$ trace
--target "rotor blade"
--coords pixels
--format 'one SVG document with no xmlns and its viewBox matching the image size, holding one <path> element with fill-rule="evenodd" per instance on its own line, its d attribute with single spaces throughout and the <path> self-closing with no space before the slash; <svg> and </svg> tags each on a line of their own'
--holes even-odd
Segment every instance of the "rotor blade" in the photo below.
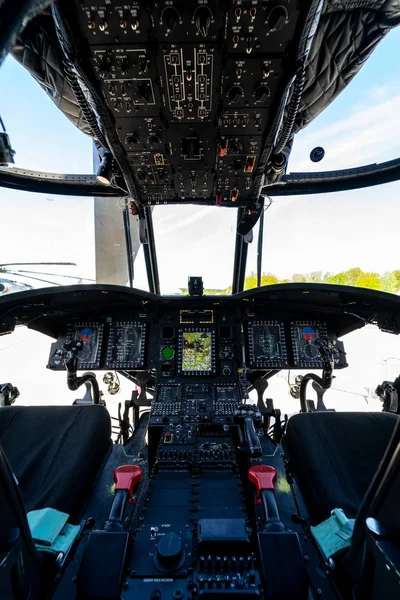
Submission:
<svg viewBox="0 0 400 600">
<path fill-rule="evenodd" d="M 74 279 L 83 279 L 87 281 L 96 281 L 93 279 L 84 277 L 72 276 L 65 275 L 52 273 L 42 272 L 18 269 L 19 270 L 14 270 L 14 273 L 30 273 L 40 275 L 47 275 L 57 277 L 67 278 Z"/>
<path fill-rule="evenodd" d="M 72 266 L 77 266 L 77 264 L 76 263 L 68 262 L 20 262 L 16 263 L 6 263 L 0 264 L 0 267 L 11 266 L 28 266 L 41 265 Z"/>
<path fill-rule="evenodd" d="M 35 277 L 28 275 L 23 275 L 24 278 L 27 278 L 43 282 L 48 283 L 52 285 L 61 286 L 61 284 L 43 279 Z M 18 274 L 21 278 L 23 276 L 17 273 L 19 272 L 7 271 L 5 271 L 9 274 L 18 276 Z"/>
</svg>

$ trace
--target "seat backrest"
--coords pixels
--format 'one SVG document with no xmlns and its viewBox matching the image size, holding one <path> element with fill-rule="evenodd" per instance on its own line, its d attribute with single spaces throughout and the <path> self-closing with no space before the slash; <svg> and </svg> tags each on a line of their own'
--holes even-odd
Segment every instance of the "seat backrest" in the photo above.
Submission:
<svg viewBox="0 0 400 600">
<path fill-rule="evenodd" d="M 391 438 L 376 474 L 367 492 L 359 509 L 355 525 L 352 541 L 352 546 L 347 556 L 347 560 L 351 561 L 355 555 L 359 553 L 365 538 L 365 522 L 368 517 L 375 517 L 380 505 L 379 514 L 383 514 L 384 511 L 388 512 L 389 506 L 389 501 L 385 503 L 385 486 L 389 490 L 395 494 L 396 486 L 400 486 L 400 463 L 397 465 L 396 459 L 400 444 L 400 418 L 395 427 Z M 399 533 L 400 529 L 400 513 L 392 515 L 393 526 Z M 389 512 L 385 518 L 385 522 L 388 522 Z"/>
<path fill-rule="evenodd" d="M 31 536 L 24 505 L 17 483 L 2 449 L 0 445 L 0 554 L 2 567 L 0 567 L 0 598 L 6 598 L 12 600 L 16 598 L 33 598 L 40 597 L 43 561 L 37 552 Z"/>
<path fill-rule="evenodd" d="M 399 575 L 400 569 L 400 520 L 399 500 L 400 494 L 400 419 L 399 419 L 378 470 L 365 496 L 357 516 L 350 549 L 343 561 L 347 567 L 349 576 L 352 581 L 354 597 L 364 600 L 379 600 L 383 598 L 397 597 L 400 581 Z M 398 565 L 391 567 L 392 557 L 397 557 Z M 385 533 L 383 537 L 378 533 Z"/>
</svg>

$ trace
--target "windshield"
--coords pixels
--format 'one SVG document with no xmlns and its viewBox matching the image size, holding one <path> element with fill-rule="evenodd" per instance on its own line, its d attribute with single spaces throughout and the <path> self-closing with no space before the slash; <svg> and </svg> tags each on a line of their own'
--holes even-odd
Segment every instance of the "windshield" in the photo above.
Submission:
<svg viewBox="0 0 400 600">
<path fill-rule="evenodd" d="M 230 293 L 232 282 L 232 269 L 234 250 L 237 214 L 235 210 L 228 210 L 215 207 L 179 206 L 164 206 L 155 208 L 153 215 L 161 289 L 161 294 L 187 294 L 188 276 L 202 276 L 206 294 Z"/>
<path fill-rule="evenodd" d="M 262 285 L 291 282 L 321 282 L 364 287 L 397 293 L 400 289 L 400 276 L 398 256 L 398 225 L 400 218 L 400 181 L 379 186 L 336 193 L 266 199 L 263 244 Z M 400 31 L 395 28 L 378 47 L 357 76 L 334 102 L 304 130 L 296 136 L 289 164 L 289 173 L 338 170 L 390 160 L 400 155 L 400 108 L 399 77 L 397 67 L 392 58 L 400 48 Z M 245 285 L 245 290 L 256 286 L 258 223 L 254 230 L 254 241 L 249 247 Z M 314 147 L 324 147 L 324 159 L 317 163 L 310 161 L 310 154 Z"/>
<path fill-rule="evenodd" d="M 128 285 L 128 271 L 125 234 L 123 224 L 123 203 L 113 199 L 96 199 L 88 197 L 37 194 L 32 192 L 12 190 L 0 187 L 0 201 L 2 216 L 2 230 L 0 238 L 0 294 L 15 292 L 33 288 L 84 283 L 114 283 L 122 285 Z M 0 69 L 0 87 L 8 92 L 2 96 L 1 111 L 2 118 L 12 138 L 12 144 L 15 151 L 15 167 L 38 171 L 62 173 L 83 174 L 93 172 L 93 145 L 91 139 L 79 131 L 58 109 L 24 68 L 9 56 Z M 148 291 L 143 252 L 139 246 L 135 246 L 135 267 L 136 275 L 135 286 Z M 30 98 L 30 116 L 26 115 L 26 96 Z M 132 235 L 136 235 L 136 225 L 132 217 Z"/>
<path fill-rule="evenodd" d="M 325 282 L 374 288 L 397 293 L 400 289 L 397 256 L 397 225 L 400 215 L 398 201 L 400 182 L 370 188 L 330 194 L 266 198 L 261 285 L 284 282 Z M 0 188 L 3 228 L 0 243 L 0 259 L 3 290 L 14 291 L 30 286 L 64 285 L 83 282 L 129 284 L 126 239 L 123 223 L 124 200 L 44 195 Z M 395 61 L 389 59 L 400 52 L 400 31 L 397 27 L 382 41 L 358 75 L 328 108 L 295 137 L 288 172 L 331 170 L 384 161 L 400 155 L 400 96 Z M 159 205 L 152 209 L 161 294 L 186 294 L 188 276 L 199 275 L 203 277 L 205 293 L 231 293 L 237 214 L 235 209 L 193 205 Z M 93 173 L 93 142 L 65 118 L 25 69 L 8 56 L 0 71 L 0 85 L 8 92 L 2 99 L 1 114 L 12 139 L 16 167 L 60 173 Z M 138 241 L 136 218 L 130 216 L 130 234 L 132 239 L 134 264 L 134 287 L 148 290 L 143 248 Z M 259 227 L 258 223 L 253 230 L 253 242 L 249 244 L 244 289 L 257 286 L 257 243 Z M 310 151 L 317 146 L 324 147 L 325 157 L 318 163 L 310 162 Z M 26 115 L 25 98 L 30 97 L 30 117 Z M 25 263 L 58 263 L 53 265 L 10 264 Z"/>
</svg>

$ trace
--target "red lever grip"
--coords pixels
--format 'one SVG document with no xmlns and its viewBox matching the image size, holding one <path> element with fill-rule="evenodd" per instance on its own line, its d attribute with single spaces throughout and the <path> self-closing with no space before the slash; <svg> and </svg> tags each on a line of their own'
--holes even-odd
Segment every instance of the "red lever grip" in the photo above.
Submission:
<svg viewBox="0 0 400 600">
<path fill-rule="evenodd" d="M 248 474 L 249 481 L 250 481 L 256 486 L 257 490 L 257 495 L 260 496 L 261 491 L 271 489 L 269 490 L 274 490 L 274 484 L 276 480 L 277 476 L 276 470 L 272 467 L 264 465 L 255 465 L 249 469 Z"/>
<path fill-rule="evenodd" d="M 141 481 L 142 477 L 142 470 L 140 467 L 132 465 L 126 465 L 118 467 L 114 470 L 114 474 L 115 490 L 124 490 L 128 492 L 129 497 L 132 497 L 135 486 Z"/>
</svg>

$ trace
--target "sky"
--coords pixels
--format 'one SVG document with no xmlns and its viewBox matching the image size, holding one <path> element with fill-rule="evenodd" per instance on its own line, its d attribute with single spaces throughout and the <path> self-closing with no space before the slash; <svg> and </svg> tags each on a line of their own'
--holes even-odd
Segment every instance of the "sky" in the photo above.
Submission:
<svg viewBox="0 0 400 600">
<path fill-rule="evenodd" d="M 274 199 L 266 214 L 263 253 L 263 270 L 290 279 L 292 274 L 316 271 L 339 271 L 355 266 L 380 272 L 399 268 L 400 182 L 362 190 L 324 195 Z M 328 109 L 296 137 L 289 167 L 290 172 L 337 169 L 383 161 L 400 156 L 400 91 L 398 65 L 400 53 L 400 27 L 388 35 L 350 85 Z M 76 267 L 57 267 L 57 272 L 91 279 L 95 275 L 93 199 L 32 194 L 0 188 L 1 233 L 0 238 L 0 263 L 26 261 L 69 261 L 77 263 Z M 16 153 L 16 166 L 28 169 L 69 173 L 92 173 L 92 142 L 69 122 L 23 68 L 9 57 L 0 69 L 0 111 Z M 153 216 L 162 293 L 171 293 L 186 285 L 188 275 L 203 275 L 205 287 L 224 288 L 231 284 L 237 211 L 214 207 L 155 207 Z M 28 396 L 32 402 L 54 402 L 55 392 L 58 401 L 70 403 L 78 394 L 66 389 L 65 374 L 45 371 L 50 339 L 21 327 L 14 335 L 0 338 L 0 381 L 11 381 L 20 387 L 22 402 Z M 337 380 L 337 409 L 370 408 L 359 392 L 397 374 L 399 369 L 400 339 L 372 328 L 365 328 L 346 337 L 345 343 L 351 367 L 340 373 Z M 286 377 L 293 381 L 294 375 L 285 373 L 271 383 L 271 395 L 285 400 L 290 410 L 296 410 L 297 403 L 289 397 Z M 141 250 L 136 263 L 135 288 L 148 289 Z M 323 146 L 327 154 L 320 164 L 310 162 L 309 153 L 316 146 Z M 256 242 L 249 246 L 248 273 L 256 268 Z M 129 397 L 130 387 L 124 381 L 122 395 L 108 399 L 109 405 L 116 407 L 117 401 Z M 31 386 L 41 372 L 40 394 L 32 394 Z M 22 374 L 19 365 L 21 355 L 30 357 Z M 358 394 L 349 393 L 355 381 Z"/>
</svg>

